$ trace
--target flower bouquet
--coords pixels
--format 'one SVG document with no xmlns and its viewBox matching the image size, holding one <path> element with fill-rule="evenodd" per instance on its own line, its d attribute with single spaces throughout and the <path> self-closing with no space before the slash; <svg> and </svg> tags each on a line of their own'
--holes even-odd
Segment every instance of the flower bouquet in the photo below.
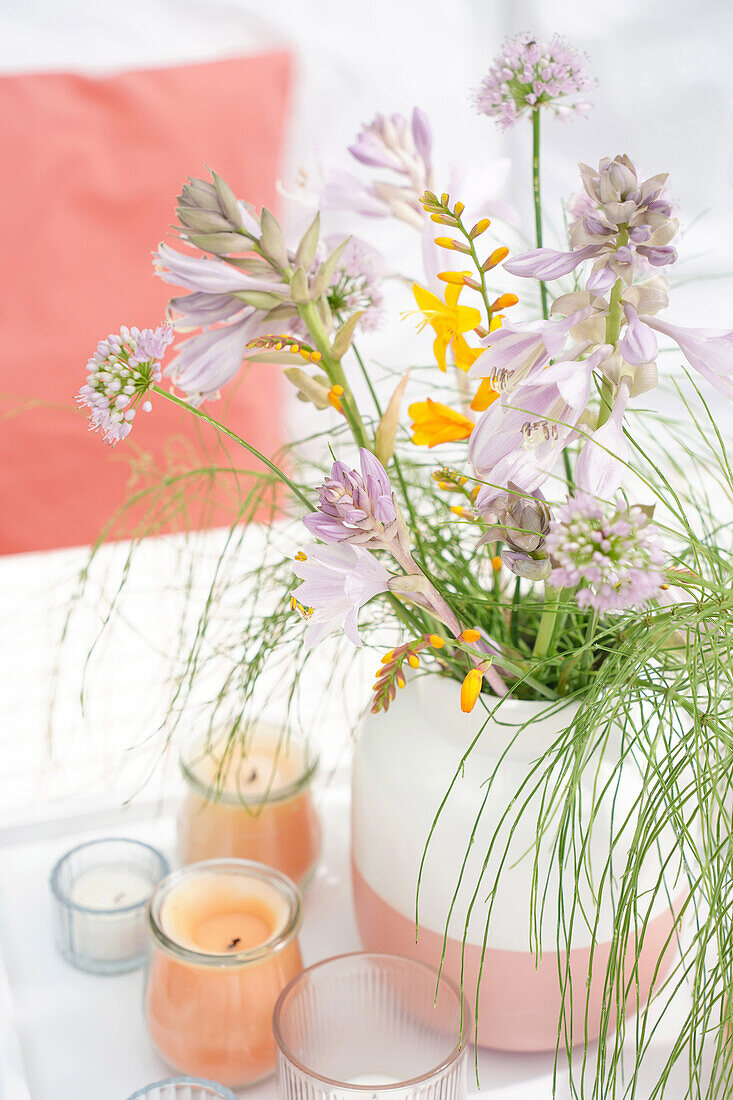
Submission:
<svg viewBox="0 0 733 1100">
<path fill-rule="evenodd" d="M 626 154 L 580 166 L 580 191 L 566 205 L 567 240 L 552 249 L 543 242 L 539 133 L 543 117 L 587 112 L 585 61 L 571 46 L 521 37 L 508 43 L 474 96 L 477 109 L 504 128 L 522 124 L 531 132 L 535 248 L 507 246 L 516 233 L 481 200 L 442 191 L 426 116 L 377 116 L 349 149 L 354 169 L 325 172 L 300 195 L 318 207 L 306 229 L 290 241 L 270 210 L 255 211 L 216 174 L 184 184 L 177 206 L 179 248 L 160 244 L 155 273 L 184 292 L 170 301 L 169 320 L 155 331 L 127 328 L 99 343 L 79 396 L 96 431 L 116 445 L 154 398 L 177 402 L 248 452 L 259 463 L 258 484 L 241 505 L 239 523 L 277 486 L 278 522 L 302 530 L 295 559 L 265 556 L 246 572 L 243 614 L 216 652 L 229 658 L 212 722 L 226 693 L 244 713 L 268 660 L 286 668 L 292 695 L 320 642 L 335 631 L 349 648 L 391 632 L 394 644 L 381 657 L 354 767 L 354 894 L 365 941 L 414 952 L 415 910 L 426 956 L 452 969 L 476 999 L 478 1041 L 516 1049 L 568 1048 L 600 1039 L 590 1096 L 631 1095 L 661 1017 L 676 996 L 676 1038 L 649 1095 L 659 1096 L 683 1063 L 692 1095 L 730 1096 L 731 887 L 731 469 L 712 394 L 733 398 L 733 332 L 681 327 L 666 319 L 679 225 L 665 174 L 644 175 Z M 313 432 L 274 461 L 206 411 L 248 359 L 283 365 L 286 378 L 317 419 Z M 434 361 L 389 380 L 358 352 L 361 333 L 381 323 L 391 293 L 405 295 L 403 323 L 432 331 Z M 397 276 L 367 240 L 330 238 L 323 228 L 334 210 L 349 210 L 358 226 L 392 218 L 413 232 L 415 269 Z M 188 683 L 195 677 L 213 616 L 208 608 L 186 661 Z M 660 386 L 658 357 L 669 351 L 679 374 Z M 678 409 L 662 414 L 650 398 L 657 387 Z M 230 563 L 233 585 L 243 585 L 240 560 Z"/>
</svg>

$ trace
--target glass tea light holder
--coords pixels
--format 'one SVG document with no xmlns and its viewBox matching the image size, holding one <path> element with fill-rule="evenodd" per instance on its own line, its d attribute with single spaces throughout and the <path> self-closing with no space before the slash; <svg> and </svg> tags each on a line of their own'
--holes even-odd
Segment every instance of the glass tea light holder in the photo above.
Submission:
<svg viewBox="0 0 733 1100">
<path fill-rule="evenodd" d="M 157 884 L 169 871 L 168 862 L 158 850 L 138 840 L 111 838 L 84 843 L 72 849 L 59 860 L 51 872 L 50 887 L 54 899 L 56 942 L 60 954 L 76 968 L 96 974 L 113 974 L 133 970 L 143 965 L 146 957 L 146 905 Z"/>
<path fill-rule="evenodd" d="M 278 1084 L 282 1100 L 323 1100 L 324 1095 L 359 1100 L 378 1098 L 408 1100 L 461 1100 L 467 1091 L 467 1053 L 471 1032 L 471 1016 L 465 999 L 453 982 L 422 963 L 397 956 L 362 953 L 331 958 L 300 973 L 282 993 L 276 1005 L 273 1026 L 278 1049 Z"/>
<path fill-rule="evenodd" d="M 318 858 L 321 835 L 320 824 L 312 798 L 311 783 L 317 768 L 317 760 L 303 743 L 284 737 L 282 730 L 261 723 L 231 739 L 225 733 L 195 737 L 185 746 L 180 759 L 181 770 L 187 786 L 187 794 L 179 819 L 179 851 L 182 864 L 188 864 L 215 858 L 237 858 L 254 860 L 280 870 L 301 887 L 309 880 Z"/>
<path fill-rule="evenodd" d="M 178 1077 L 164 1080 L 148 1085 L 132 1094 L 127 1100 L 185 1100 L 237 1100 L 236 1095 L 229 1089 L 213 1081 L 190 1077 Z"/>
<path fill-rule="evenodd" d="M 148 1031 L 160 1055 L 175 1071 L 211 1079 L 233 1088 L 250 1085 L 273 1074 L 277 1059 L 272 1027 L 273 1008 L 282 990 L 303 967 L 297 937 L 301 916 L 300 895 L 288 877 L 261 864 L 240 860 L 211 860 L 176 871 L 160 884 L 147 907 L 151 949 L 145 995 L 145 1012 Z"/>
</svg>

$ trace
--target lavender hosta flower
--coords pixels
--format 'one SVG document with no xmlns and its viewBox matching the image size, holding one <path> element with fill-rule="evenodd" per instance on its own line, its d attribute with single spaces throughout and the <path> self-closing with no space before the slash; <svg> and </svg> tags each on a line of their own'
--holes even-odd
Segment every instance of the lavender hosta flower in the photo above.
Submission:
<svg viewBox="0 0 733 1100">
<path fill-rule="evenodd" d="M 504 264 L 505 270 L 520 277 L 531 277 L 545 281 L 562 277 L 587 260 L 594 259 L 594 264 L 586 284 L 588 290 L 598 293 L 606 292 L 619 277 L 629 286 L 638 271 L 666 266 L 677 261 L 677 252 L 671 243 L 679 228 L 671 204 L 662 191 L 668 175 L 662 173 L 642 181 L 628 155 L 601 159 L 597 170 L 581 163 L 580 169 L 587 201 L 574 204 L 578 214 L 569 231 L 571 248 L 569 252 L 543 248 L 521 254 Z"/>
<path fill-rule="evenodd" d="M 294 591 L 293 596 L 305 609 L 307 624 L 304 641 L 309 650 L 333 630 L 342 629 L 355 646 L 362 646 L 357 623 L 359 610 L 372 598 L 389 590 L 390 573 L 372 553 L 360 546 L 340 543 L 326 546 L 311 543 L 296 559 L 293 569 L 302 582 Z"/>
<path fill-rule="evenodd" d="M 234 378 L 240 369 L 245 358 L 256 355 L 256 350 L 248 350 L 246 346 L 249 341 L 264 333 L 260 312 L 249 307 L 234 323 L 214 328 L 187 339 L 177 345 L 177 354 L 164 371 L 192 405 L 197 406 L 204 401 L 219 398 L 221 388 Z"/>
<path fill-rule="evenodd" d="M 560 361 L 528 378 L 510 394 L 503 394 L 482 414 L 469 440 L 468 457 L 483 484 L 476 500 L 476 507 L 481 512 L 486 511 L 511 482 L 522 492 L 529 495 L 539 488 L 551 474 L 561 452 L 577 435 L 577 425 L 588 403 L 593 372 L 612 351 L 611 345 L 604 345 L 583 361 Z"/>
<path fill-rule="evenodd" d="M 491 542 L 500 541 L 506 544 L 501 553 L 501 558 L 512 572 L 527 579 L 536 580 L 545 579 L 549 573 L 550 563 L 544 552 L 544 542 L 550 526 L 550 511 L 541 492 L 525 494 L 513 482 L 509 482 L 507 492 L 495 498 L 488 510 L 481 518 L 490 525 L 479 540 L 478 546 Z"/>
<path fill-rule="evenodd" d="M 501 327 L 488 335 L 482 341 L 487 348 L 474 362 L 468 372 L 469 377 L 489 379 L 492 387 L 496 392 L 507 393 L 514 389 L 531 375 L 543 369 L 551 359 L 561 354 L 566 345 L 569 332 L 593 313 L 593 307 L 587 303 L 583 308 L 567 317 L 551 319 L 534 327 L 504 322 Z"/>
<path fill-rule="evenodd" d="M 106 442 L 114 445 L 129 434 L 136 411 L 142 402 L 143 411 L 150 411 L 152 406 L 146 396 L 153 385 L 161 380 L 161 361 L 174 336 L 172 326 L 165 324 L 153 330 L 122 327 L 120 333 L 109 336 L 98 344 L 96 351 L 87 364 L 87 380 L 76 397 L 80 404 L 90 409 L 90 430 L 100 431 Z"/>
<path fill-rule="evenodd" d="M 501 53 L 495 58 L 488 73 L 475 93 L 474 102 L 478 111 L 494 119 L 502 129 L 509 129 L 524 115 L 538 109 L 547 108 L 560 116 L 567 116 L 570 112 L 586 113 L 590 106 L 586 101 L 573 98 L 588 90 L 592 83 L 585 71 L 585 57 L 557 36 L 546 42 L 541 42 L 524 33 L 506 42 Z"/>
<path fill-rule="evenodd" d="M 416 106 L 409 121 L 399 114 L 379 115 L 360 131 L 349 151 L 356 160 L 367 167 L 394 173 L 393 177 L 365 183 L 352 173 L 344 171 L 329 173 L 322 187 L 320 197 L 322 205 L 329 208 L 352 210 L 368 216 L 393 216 L 418 228 L 423 224 L 424 214 L 419 200 L 424 191 L 432 186 L 432 136 L 427 116 Z"/>
<path fill-rule="evenodd" d="M 319 489 L 319 509 L 305 516 L 303 522 L 312 534 L 328 543 L 347 543 L 375 548 L 400 548 L 407 552 L 402 524 L 389 478 L 384 468 L 377 458 L 365 448 L 360 448 L 360 472 L 341 461 L 334 462 L 331 472 Z"/>
<path fill-rule="evenodd" d="M 618 503 L 611 511 L 589 496 L 578 493 L 558 510 L 547 537 L 546 546 L 554 564 L 548 582 L 557 587 L 578 588 L 575 598 L 581 607 L 589 606 L 602 613 L 642 607 L 659 592 L 665 578 L 661 570 L 665 558 L 656 529 L 650 525 L 648 513 L 640 507 L 626 508 Z"/>
<path fill-rule="evenodd" d="M 189 177 L 188 183 L 183 185 L 176 211 L 180 224 L 180 233 L 195 246 L 215 254 L 228 254 L 249 250 L 252 241 L 260 237 L 260 223 L 252 207 L 237 199 L 225 181 L 213 171 L 211 182 Z"/>
<path fill-rule="evenodd" d="M 620 380 L 609 417 L 603 425 L 597 428 L 587 440 L 580 452 L 574 473 L 574 481 L 578 491 L 604 501 L 611 499 L 619 489 L 629 454 L 629 446 L 624 433 L 623 419 L 631 393 L 632 381 L 628 376 Z"/>
<path fill-rule="evenodd" d="M 730 399 L 733 399 L 733 331 L 702 328 L 684 328 L 651 316 L 643 316 L 639 319 L 647 326 L 671 338 L 678 346 L 689 363 L 712 385 Z"/>
</svg>

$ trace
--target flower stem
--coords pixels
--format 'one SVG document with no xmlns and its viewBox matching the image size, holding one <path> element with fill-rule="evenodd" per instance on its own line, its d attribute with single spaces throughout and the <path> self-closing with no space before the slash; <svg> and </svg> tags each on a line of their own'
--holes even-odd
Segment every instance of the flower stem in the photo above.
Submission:
<svg viewBox="0 0 733 1100">
<path fill-rule="evenodd" d="M 213 427 L 221 434 L 225 435 L 253 455 L 277 476 L 305 506 L 310 512 L 313 507 L 312 503 L 301 489 L 274 463 L 253 446 L 225 425 L 185 400 L 154 384 L 151 388 L 157 394 L 169 401 L 185 409 Z"/>
<path fill-rule="evenodd" d="M 622 280 L 618 278 L 614 284 L 609 299 L 609 310 L 606 320 L 605 342 L 615 347 L 619 339 L 622 319 L 621 295 L 623 288 Z M 604 377 L 601 386 L 601 404 L 598 419 L 598 427 L 602 426 L 609 418 L 612 408 L 612 394 L 613 388 L 610 380 Z"/>
<path fill-rule="evenodd" d="M 535 216 L 536 248 L 543 248 L 542 220 L 540 186 L 540 109 L 536 108 L 532 113 L 533 147 L 532 160 L 533 194 Z M 544 282 L 540 280 L 540 289 L 543 319 L 547 320 L 549 316 L 546 287 Z"/>
<path fill-rule="evenodd" d="M 305 324 L 321 357 L 320 363 L 332 384 L 341 386 L 345 393 L 341 399 L 345 415 L 358 446 L 369 447 L 366 430 L 357 407 L 351 390 L 340 362 L 333 355 L 327 333 L 314 302 L 310 301 L 298 306 L 298 313 Z"/>
<path fill-rule="evenodd" d="M 533 650 L 533 656 L 535 660 L 542 660 L 549 654 L 553 641 L 558 614 L 558 605 L 560 594 L 560 589 L 545 584 L 546 605 L 542 615 Z"/>
</svg>

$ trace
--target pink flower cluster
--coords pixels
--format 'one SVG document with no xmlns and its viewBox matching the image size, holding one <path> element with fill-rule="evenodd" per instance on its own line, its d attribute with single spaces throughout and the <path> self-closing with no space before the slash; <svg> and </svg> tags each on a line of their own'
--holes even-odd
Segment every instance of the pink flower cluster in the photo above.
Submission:
<svg viewBox="0 0 733 1100">
<path fill-rule="evenodd" d="M 584 70 L 585 60 L 581 54 L 557 36 L 546 42 L 541 42 L 526 33 L 506 42 L 474 96 L 475 105 L 478 111 L 496 120 L 501 129 L 507 129 L 513 126 L 522 115 L 542 107 L 548 107 L 561 116 L 572 112 L 586 113 L 591 106 L 585 100 L 565 101 L 590 89 L 591 81 Z"/>
<path fill-rule="evenodd" d="M 648 513 L 639 507 L 628 509 L 620 505 L 610 513 L 597 501 L 586 495 L 576 495 L 557 511 L 544 546 L 552 560 L 553 568 L 548 582 L 557 587 L 574 588 L 581 585 L 575 599 L 580 606 L 590 606 L 600 612 L 619 611 L 642 606 L 659 592 L 664 579 L 661 567 L 665 559 L 655 527 L 650 526 Z"/>
<path fill-rule="evenodd" d="M 122 327 L 120 333 L 110 335 L 99 343 L 87 366 L 87 380 L 76 397 L 80 404 L 90 409 L 90 429 L 101 433 L 106 442 L 114 445 L 129 434 L 138 405 L 142 402 L 143 411 L 151 411 L 151 402 L 143 399 L 155 383 L 161 381 L 160 363 L 174 335 L 171 325 L 165 324 L 154 330 Z"/>
</svg>

